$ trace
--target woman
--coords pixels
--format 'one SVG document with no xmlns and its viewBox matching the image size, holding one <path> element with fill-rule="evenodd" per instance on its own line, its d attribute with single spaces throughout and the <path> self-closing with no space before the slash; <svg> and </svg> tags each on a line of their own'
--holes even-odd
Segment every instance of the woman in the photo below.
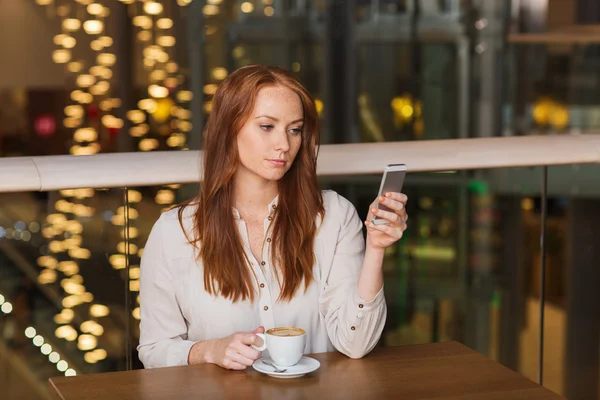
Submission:
<svg viewBox="0 0 600 400">
<path fill-rule="evenodd" d="M 250 346 L 263 343 L 256 334 L 277 326 L 299 327 L 308 332 L 305 353 L 339 350 L 351 358 L 360 358 L 369 352 L 379 340 L 386 318 L 382 266 L 385 249 L 399 239 L 406 228 L 405 195 L 391 192 L 379 200 L 396 212 L 376 211 L 372 204 L 366 223 L 367 229 L 366 249 L 361 220 L 352 204 L 333 191 L 319 191 L 316 172 L 319 129 L 315 104 L 308 91 L 288 73 L 277 68 L 254 65 L 236 70 L 221 84 L 212 101 L 212 110 L 204 132 L 204 181 L 198 197 L 162 215 L 153 228 L 143 254 L 141 270 L 141 315 L 139 356 L 146 368 L 205 363 L 213 363 L 228 369 L 243 370 L 261 356 Z M 388 225 L 374 225 L 369 222 L 373 212 L 389 221 Z"/>
</svg>

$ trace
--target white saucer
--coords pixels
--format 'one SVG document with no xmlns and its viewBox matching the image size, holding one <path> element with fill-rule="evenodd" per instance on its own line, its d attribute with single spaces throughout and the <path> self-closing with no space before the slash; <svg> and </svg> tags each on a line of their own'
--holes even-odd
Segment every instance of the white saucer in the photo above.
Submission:
<svg viewBox="0 0 600 400">
<path fill-rule="evenodd" d="M 264 357 L 260 358 L 254 362 L 253 367 L 256 370 L 260 372 L 276 378 L 285 378 L 283 379 L 297 378 L 314 371 L 320 367 L 320 362 L 317 360 L 309 357 L 303 356 L 301 360 L 296 365 L 289 367 L 280 367 L 280 369 L 286 369 L 286 372 L 280 373 L 276 373 L 272 367 L 262 362 L 262 360 L 273 361 L 268 357 Z"/>
</svg>

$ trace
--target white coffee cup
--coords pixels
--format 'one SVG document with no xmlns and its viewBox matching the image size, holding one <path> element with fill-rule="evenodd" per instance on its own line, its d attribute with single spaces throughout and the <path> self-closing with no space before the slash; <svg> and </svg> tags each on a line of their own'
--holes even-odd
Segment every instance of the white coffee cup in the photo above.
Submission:
<svg viewBox="0 0 600 400">
<path fill-rule="evenodd" d="M 270 357 L 275 364 L 282 367 L 289 367 L 298 363 L 303 355 L 306 342 L 306 333 L 303 329 L 290 327 L 271 328 L 264 334 L 259 333 L 257 334 L 263 341 L 262 347 L 252 346 L 255 350 L 262 351 L 268 349 Z"/>
</svg>

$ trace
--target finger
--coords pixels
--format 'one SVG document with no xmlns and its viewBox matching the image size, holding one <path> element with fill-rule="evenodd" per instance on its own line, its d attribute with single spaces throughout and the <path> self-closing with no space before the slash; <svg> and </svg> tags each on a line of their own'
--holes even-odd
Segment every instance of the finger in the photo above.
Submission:
<svg viewBox="0 0 600 400">
<path fill-rule="evenodd" d="M 405 194 L 396 192 L 388 192 L 383 195 L 386 197 L 386 198 L 395 200 L 403 203 L 406 204 L 408 200 L 408 198 Z"/>
<path fill-rule="evenodd" d="M 408 218 L 408 214 L 407 214 L 406 210 L 403 210 L 396 213 L 399 215 L 400 219 L 402 222 L 406 222 Z"/>
<path fill-rule="evenodd" d="M 381 204 L 382 204 L 391 209 L 399 213 L 405 210 L 405 206 L 404 205 L 401 201 L 390 198 L 388 198 L 381 196 L 379 199 Z"/>
<path fill-rule="evenodd" d="M 260 326 L 254 330 L 253 333 L 257 334 L 258 333 L 263 333 L 264 335 L 265 331 L 265 328 L 262 326 Z"/>
<path fill-rule="evenodd" d="M 384 233 L 389 236 L 394 237 L 401 237 L 405 228 L 404 229 L 405 224 L 403 227 L 392 226 L 388 225 L 377 225 L 370 223 L 369 227 L 373 230 L 378 231 Z"/>
<path fill-rule="evenodd" d="M 245 370 L 247 367 L 248 366 L 244 365 L 232 360 L 225 360 L 223 363 L 223 367 L 230 370 Z"/>
<path fill-rule="evenodd" d="M 249 359 L 254 360 L 258 359 L 261 355 L 261 352 L 254 349 L 253 348 L 238 342 L 239 343 L 234 343 L 233 347 L 236 352 Z"/>
<path fill-rule="evenodd" d="M 373 216 L 373 215 L 371 212 L 372 209 L 376 209 L 378 205 L 379 204 L 375 201 L 369 205 L 369 211 L 366 218 L 367 222 L 368 221 L 372 220 Z"/>
<path fill-rule="evenodd" d="M 400 216 L 396 213 L 382 210 L 372 209 L 371 212 L 379 218 L 388 221 L 393 224 L 396 225 L 400 223 L 401 221 Z"/>
<path fill-rule="evenodd" d="M 226 358 L 231 362 L 237 363 L 244 366 L 245 367 L 250 366 L 253 364 L 255 360 L 247 357 L 239 353 L 237 348 L 229 348 L 226 354 Z"/>
<path fill-rule="evenodd" d="M 235 335 L 234 340 L 242 343 L 246 345 L 253 345 L 258 346 L 262 344 L 262 341 L 256 334 L 248 332 L 242 332 Z"/>
</svg>

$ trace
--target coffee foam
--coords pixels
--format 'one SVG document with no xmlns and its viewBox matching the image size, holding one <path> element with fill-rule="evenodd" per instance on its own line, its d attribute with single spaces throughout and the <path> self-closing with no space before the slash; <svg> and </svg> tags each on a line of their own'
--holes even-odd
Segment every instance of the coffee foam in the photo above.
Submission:
<svg viewBox="0 0 600 400">
<path fill-rule="evenodd" d="M 280 337 L 290 337 L 304 335 L 305 331 L 299 328 L 274 328 L 267 331 L 267 334 Z"/>
</svg>

